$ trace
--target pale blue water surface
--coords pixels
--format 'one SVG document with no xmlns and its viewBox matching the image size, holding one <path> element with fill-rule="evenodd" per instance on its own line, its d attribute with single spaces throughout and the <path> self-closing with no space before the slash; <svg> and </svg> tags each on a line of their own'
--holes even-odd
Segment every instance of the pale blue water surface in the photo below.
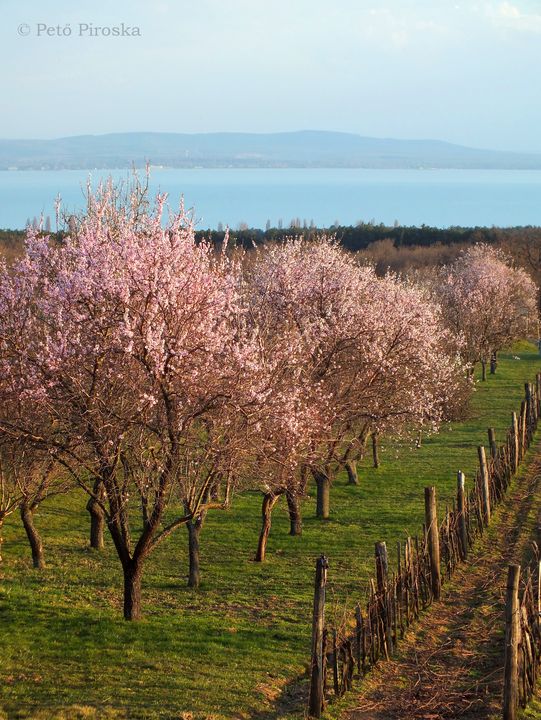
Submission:
<svg viewBox="0 0 541 720">
<path fill-rule="evenodd" d="M 280 219 L 286 228 L 294 217 L 323 228 L 335 223 L 354 224 L 361 220 L 392 225 L 396 220 L 400 225 L 463 226 L 490 226 L 541 225 L 541 171 L 455 170 L 292 169 L 153 169 L 151 173 L 151 191 L 167 191 L 172 206 L 176 206 L 180 196 L 184 195 L 186 207 L 194 207 L 199 228 L 216 228 L 219 222 L 236 229 L 241 222 L 253 227 L 264 227 L 268 219 L 274 227 Z M 0 228 L 21 228 L 35 216 L 50 215 L 54 230 L 54 198 L 60 193 L 65 208 L 70 212 L 83 206 L 87 178 L 91 175 L 94 183 L 104 177 L 127 178 L 127 171 L 96 171 L 63 170 L 59 171 L 0 171 Z"/>
</svg>

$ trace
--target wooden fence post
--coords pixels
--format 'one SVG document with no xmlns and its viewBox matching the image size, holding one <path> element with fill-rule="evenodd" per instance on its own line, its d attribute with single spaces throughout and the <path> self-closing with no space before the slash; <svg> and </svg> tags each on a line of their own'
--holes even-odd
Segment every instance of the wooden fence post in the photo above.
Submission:
<svg viewBox="0 0 541 720">
<path fill-rule="evenodd" d="M 340 696 L 340 687 L 338 671 L 338 655 L 337 636 L 337 632 L 335 628 L 333 628 L 332 635 L 332 659 L 333 681 L 333 686 L 335 698 Z"/>
<path fill-rule="evenodd" d="M 375 542 L 375 550 L 376 572 L 377 586 L 385 634 L 384 639 L 388 653 L 392 655 L 393 649 L 391 618 L 391 613 L 389 605 L 388 582 L 388 555 L 385 541 Z"/>
<path fill-rule="evenodd" d="M 365 662 L 364 641 L 363 634 L 364 636 L 363 618 L 361 608 L 358 603 L 355 610 L 356 622 L 356 645 L 357 664 L 359 676 L 360 678 L 365 672 Z"/>
<path fill-rule="evenodd" d="M 320 718 L 323 709 L 324 699 L 323 691 L 324 685 L 324 669 L 323 642 L 326 588 L 328 564 L 327 558 L 323 555 L 316 561 L 316 568 L 313 613 L 312 638 L 311 679 L 309 701 L 309 715 L 314 718 Z"/>
<path fill-rule="evenodd" d="M 535 582 L 535 595 L 536 593 L 535 602 L 536 610 L 538 618 L 541 614 L 541 560 L 537 560 L 537 564 Z"/>
<path fill-rule="evenodd" d="M 526 413 L 526 419 L 527 425 L 528 427 L 531 421 L 532 411 L 532 389 L 533 389 L 531 384 L 527 382 L 524 386 L 525 388 Z"/>
<path fill-rule="evenodd" d="M 535 383 L 529 383 L 529 390 L 531 401 L 530 408 L 530 412 L 531 422 L 534 423 L 538 416 L 537 405 L 537 387 Z"/>
<path fill-rule="evenodd" d="M 480 470 L 481 492 L 483 511 L 483 519 L 485 526 L 488 526 L 491 514 L 489 477 L 485 451 L 484 446 L 479 446 L 478 451 Z"/>
<path fill-rule="evenodd" d="M 386 543 L 382 541 L 375 543 L 376 574 L 378 591 L 382 594 L 384 592 L 388 577 L 388 557 Z"/>
<path fill-rule="evenodd" d="M 457 474 L 457 505 L 460 545 L 461 549 L 462 559 L 466 559 L 468 552 L 468 536 L 466 518 L 465 478 L 464 473 L 460 471 Z"/>
<path fill-rule="evenodd" d="M 535 541 L 538 547 L 538 551 L 540 555 L 540 560 L 541 558 L 541 509 L 539 509 L 537 514 L 536 523 L 536 539 Z"/>
<path fill-rule="evenodd" d="M 430 560 L 431 578 L 431 588 L 434 599 L 439 599 L 441 591 L 441 576 L 440 559 L 439 536 L 439 529 L 437 516 L 436 493 L 435 487 L 425 487 L 425 521 L 427 530 L 428 550 Z"/>
<path fill-rule="evenodd" d="M 527 405 L 526 400 L 521 401 L 520 420 L 519 426 L 520 448 L 520 460 L 522 461 L 526 451 L 526 430 L 527 424 L 526 417 Z"/>
<path fill-rule="evenodd" d="M 513 456 L 513 473 L 517 472 L 519 464 L 519 439 L 518 420 L 516 412 L 512 412 L 512 434 Z"/>
<path fill-rule="evenodd" d="M 520 565 L 510 565 L 508 571 L 505 617 L 506 624 L 505 645 L 504 685 L 503 708 L 503 720 L 515 720 L 518 707 L 518 650 L 520 626 L 518 590 L 519 592 L 520 570 Z"/>
<path fill-rule="evenodd" d="M 495 432 L 494 428 L 488 428 L 488 437 L 490 452 L 492 459 L 495 460 L 497 455 L 497 449 L 498 451 Z"/>
<path fill-rule="evenodd" d="M 401 542 L 397 540 L 397 580 L 398 600 L 397 605 L 398 621 L 401 637 L 404 635 L 404 606 L 405 595 L 404 569 L 402 561 L 402 549 Z"/>
</svg>

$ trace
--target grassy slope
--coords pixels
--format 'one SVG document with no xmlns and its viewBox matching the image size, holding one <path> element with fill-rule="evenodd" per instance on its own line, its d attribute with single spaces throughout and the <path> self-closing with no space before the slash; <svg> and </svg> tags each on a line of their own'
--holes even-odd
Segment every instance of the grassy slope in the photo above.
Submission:
<svg viewBox="0 0 541 720">
<path fill-rule="evenodd" d="M 498 375 L 477 386 L 470 419 L 426 440 L 420 450 L 390 444 L 382 449 L 382 468 L 361 470 L 361 487 L 348 487 L 340 476 L 332 490 L 332 518 L 324 524 L 314 519 L 314 497 L 304 503 L 304 530 L 302 538 L 289 538 L 286 507 L 277 506 L 269 546 L 268 561 L 261 567 L 251 561 L 259 527 L 259 497 L 253 493 L 236 498 L 232 511 L 211 514 L 202 535 L 203 585 L 198 593 L 185 588 L 187 534 L 183 530 L 162 546 L 148 564 L 144 582 L 144 620 L 138 624 L 126 624 L 120 618 L 120 568 L 109 539 L 103 556 L 87 550 L 87 521 L 83 499 L 76 494 L 41 508 L 37 521 L 44 536 L 49 567 L 40 574 L 32 569 L 24 533 L 16 517 L 9 520 L 5 529 L 4 563 L 0 571 L 0 716 L 23 718 L 176 718 L 232 718 L 265 717 L 264 712 L 286 684 L 304 674 L 309 655 L 314 558 L 324 551 L 330 559 L 330 610 L 355 603 L 372 571 L 373 542 L 385 538 L 390 548 L 406 531 L 416 532 L 422 521 L 424 485 L 436 484 L 441 498 L 452 496 L 457 468 L 471 477 L 476 465 L 476 445 L 485 441 L 487 425 L 494 425 L 500 438 L 522 396 L 524 380 L 531 380 L 541 367 L 541 360 L 534 346 L 524 344 L 501 358 Z"/>
</svg>

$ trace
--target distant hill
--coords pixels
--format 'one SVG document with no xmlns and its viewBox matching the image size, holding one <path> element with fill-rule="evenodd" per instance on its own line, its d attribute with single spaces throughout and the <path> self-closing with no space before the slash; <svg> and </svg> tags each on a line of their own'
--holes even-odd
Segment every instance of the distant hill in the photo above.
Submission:
<svg viewBox="0 0 541 720">
<path fill-rule="evenodd" d="M 112 169 L 142 166 L 148 161 L 153 165 L 181 168 L 280 168 L 287 167 L 324 168 L 446 168 L 469 169 L 541 169 L 541 155 L 476 149 L 434 140 L 405 140 L 372 138 L 346 133 L 315 131 L 301 131 L 270 134 L 234 133 L 185 134 L 140 132 L 77 136 L 48 140 L 0 140 L 0 169 Z"/>
</svg>

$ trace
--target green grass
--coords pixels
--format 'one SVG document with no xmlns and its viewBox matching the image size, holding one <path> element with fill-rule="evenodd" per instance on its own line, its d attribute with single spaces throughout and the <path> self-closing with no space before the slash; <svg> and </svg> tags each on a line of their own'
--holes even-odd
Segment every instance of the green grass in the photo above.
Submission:
<svg viewBox="0 0 541 720">
<path fill-rule="evenodd" d="M 6 522 L 3 564 L 0 569 L 0 717 L 70 720 L 74 718 L 238 718 L 303 717 L 302 709 L 272 715 L 272 701 L 289 685 L 303 680 L 309 659 L 311 610 L 314 561 L 323 551 L 329 558 L 329 613 L 338 612 L 359 599 L 373 570 L 373 542 L 386 539 L 389 549 L 407 532 L 417 533 L 423 518 L 423 487 L 436 484 L 441 501 L 453 495 L 458 468 L 471 479 L 477 465 L 476 445 L 486 441 L 486 428 L 493 425 L 500 439 L 523 395 L 523 383 L 541 369 L 541 360 L 534 345 L 524 343 L 501 357 L 497 375 L 477 385 L 468 420 L 446 427 L 417 450 L 407 444 L 383 443 L 381 468 L 361 467 L 359 488 L 348 486 L 340 475 L 332 488 L 332 513 L 329 522 L 316 521 L 314 493 L 305 500 L 303 537 L 291 538 L 284 501 L 275 510 L 266 564 L 252 563 L 259 528 L 260 496 L 251 492 L 236 498 L 230 511 L 210 514 L 202 535 L 202 586 L 196 593 L 185 587 L 187 564 L 187 534 L 183 529 L 162 545 L 147 564 L 143 587 L 144 621 L 134 625 L 121 620 L 121 570 L 109 538 L 103 555 L 87 549 L 88 522 L 82 495 L 75 494 L 43 505 L 36 519 L 44 537 L 48 566 L 43 572 L 33 571 L 24 532 L 16 516 Z"/>
<path fill-rule="evenodd" d="M 519 712 L 519 717 L 525 720 L 539 720 L 541 717 L 541 702 L 538 697 L 534 697 L 529 704 L 527 708 L 523 711 Z"/>
</svg>

